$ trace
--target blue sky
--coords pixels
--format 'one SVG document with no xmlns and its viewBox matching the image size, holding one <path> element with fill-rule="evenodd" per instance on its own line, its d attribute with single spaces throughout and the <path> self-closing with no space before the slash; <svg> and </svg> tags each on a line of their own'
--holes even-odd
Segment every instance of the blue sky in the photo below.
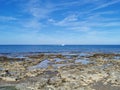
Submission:
<svg viewBox="0 0 120 90">
<path fill-rule="evenodd" d="M 0 44 L 120 44 L 120 0 L 0 0 Z"/>
</svg>

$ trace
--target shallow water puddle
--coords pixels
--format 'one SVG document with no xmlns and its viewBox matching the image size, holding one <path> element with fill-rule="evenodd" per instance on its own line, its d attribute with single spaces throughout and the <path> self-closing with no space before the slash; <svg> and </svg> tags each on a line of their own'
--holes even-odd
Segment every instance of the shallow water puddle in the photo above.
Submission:
<svg viewBox="0 0 120 90">
<path fill-rule="evenodd" d="M 55 62 L 61 62 L 65 60 L 59 58 L 55 58 Z"/>
<path fill-rule="evenodd" d="M 66 54 L 62 54 L 66 59 L 70 59 L 74 57 L 78 57 L 80 55 L 76 54 L 71 54 L 73 53 L 69 54 L 70 53 Z"/>
<path fill-rule="evenodd" d="M 74 63 L 71 63 L 67 64 L 57 64 L 51 65 L 55 68 L 60 68 L 60 67 L 72 65 Z"/>
<path fill-rule="evenodd" d="M 45 60 L 43 61 L 42 61 L 38 64 L 29 68 L 30 69 L 36 69 L 43 68 L 47 68 L 50 64 L 51 62 L 49 60 Z"/>
<path fill-rule="evenodd" d="M 81 60 L 83 59 L 78 59 L 74 61 L 76 62 L 74 63 L 78 63 L 87 64 L 91 62 L 85 59 Z"/>
<path fill-rule="evenodd" d="M 85 53 L 80 53 L 79 56 L 85 56 L 83 57 L 88 56 L 91 54 Z"/>
<path fill-rule="evenodd" d="M 120 60 L 120 56 L 114 56 L 115 61 L 116 60 Z"/>
<path fill-rule="evenodd" d="M 73 63 L 69 62 L 73 59 L 63 60 L 65 59 L 55 58 L 55 60 L 54 61 L 44 60 L 38 64 L 29 68 L 30 69 L 34 69 L 45 68 L 49 68 L 47 67 L 52 66 L 54 68 L 59 68 L 64 66 L 68 66 L 76 63 L 89 64 L 87 63 L 91 62 L 86 59 L 81 60 L 83 59 L 79 59 L 75 60 L 75 63 Z M 57 64 L 57 62 L 63 62 L 64 61 L 64 63 L 61 63 Z M 68 61 L 68 62 L 67 63 L 67 61 Z M 53 64 L 53 62 L 54 62 L 54 63 Z"/>
<path fill-rule="evenodd" d="M 53 66 L 53 68 L 57 68 L 70 65 L 74 63 L 69 63 L 65 64 L 67 63 L 56 64 L 56 62 L 61 62 L 66 60 L 64 60 L 59 58 L 55 58 L 54 64 L 53 62 L 48 60 L 44 60 L 38 64 L 34 66 L 28 68 L 29 70 L 34 69 L 44 68 L 48 68 L 49 66 Z"/>
<path fill-rule="evenodd" d="M 0 71 L 4 70 L 2 69 L 4 68 L 0 67 Z"/>
</svg>

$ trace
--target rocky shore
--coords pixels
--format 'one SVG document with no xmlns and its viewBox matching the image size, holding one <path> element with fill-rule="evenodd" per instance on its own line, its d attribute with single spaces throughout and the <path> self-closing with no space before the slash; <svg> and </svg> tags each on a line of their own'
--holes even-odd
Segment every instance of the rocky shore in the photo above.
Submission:
<svg viewBox="0 0 120 90">
<path fill-rule="evenodd" d="M 120 54 L 112 54 L 96 53 L 88 54 L 80 53 L 82 54 L 77 53 L 61 54 L 62 53 L 51 54 L 39 53 L 41 54 L 31 55 L 26 55 L 22 58 L 16 57 L 9 57 L 5 55 L 1 55 L 0 58 L 0 90 L 120 90 Z"/>
</svg>

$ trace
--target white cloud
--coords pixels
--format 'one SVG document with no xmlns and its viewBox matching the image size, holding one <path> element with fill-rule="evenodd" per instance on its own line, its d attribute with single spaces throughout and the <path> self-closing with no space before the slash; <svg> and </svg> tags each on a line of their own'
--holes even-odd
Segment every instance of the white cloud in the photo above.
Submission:
<svg viewBox="0 0 120 90">
<path fill-rule="evenodd" d="M 51 12 L 52 12 L 53 9 L 51 5 L 49 4 L 51 3 L 46 4 L 48 3 L 44 3 L 39 0 L 28 0 L 27 3 L 26 2 L 22 8 L 23 8 L 22 11 L 23 9 L 22 13 L 25 14 L 29 15 L 31 17 L 26 18 L 22 20 L 20 20 L 20 24 L 23 25 L 21 26 L 27 30 L 39 31 L 40 30 L 45 26 L 42 21 L 44 19 L 45 22 L 46 20 Z"/>
<path fill-rule="evenodd" d="M 43 26 L 38 20 L 34 19 L 30 20 L 29 20 L 23 23 L 22 26 L 28 30 L 32 30 L 36 31 L 40 30 Z"/>
<path fill-rule="evenodd" d="M 17 18 L 10 16 L 0 16 L 0 21 L 10 21 L 17 20 Z"/>
<path fill-rule="evenodd" d="M 25 8 L 26 12 L 27 13 L 28 13 L 34 17 L 34 18 L 41 19 L 46 18 L 53 10 L 53 6 L 49 4 L 51 3 L 44 3 L 39 0 L 29 0 L 29 2 L 27 3 Z"/>
<path fill-rule="evenodd" d="M 87 26 L 78 26 L 76 27 L 77 26 L 68 28 L 69 30 L 73 30 L 86 32 L 90 30 L 91 28 Z"/>
</svg>

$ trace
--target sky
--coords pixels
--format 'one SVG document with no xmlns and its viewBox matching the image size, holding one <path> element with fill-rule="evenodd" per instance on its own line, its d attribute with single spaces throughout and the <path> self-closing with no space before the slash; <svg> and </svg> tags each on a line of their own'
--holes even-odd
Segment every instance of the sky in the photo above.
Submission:
<svg viewBox="0 0 120 90">
<path fill-rule="evenodd" d="M 120 44 L 120 0 L 0 0 L 0 44 L 40 44 L 38 45 L 45 44 Z"/>
</svg>

